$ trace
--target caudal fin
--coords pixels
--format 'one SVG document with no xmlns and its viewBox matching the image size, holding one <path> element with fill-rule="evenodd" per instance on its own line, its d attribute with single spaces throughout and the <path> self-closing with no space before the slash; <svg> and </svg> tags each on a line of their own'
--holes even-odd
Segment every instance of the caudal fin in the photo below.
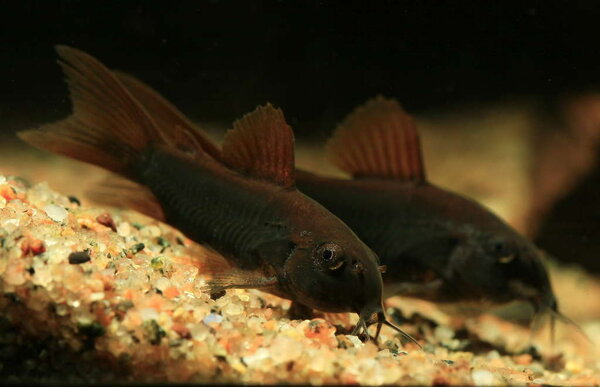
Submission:
<svg viewBox="0 0 600 387">
<path fill-rule="evenodd" d="M 99 166 L 125 176 L 129 176 L 129 166 L 141 151 L 151 144 L 168 144 L 168 139 L 164 138 L 156 124 L 130 92 L 108 68 L 91 56 L 79 50 L 65 46 L 57 46 L 56 50 L 61 60 L 59 62 L 64 72 L 69 89 L 74 112 L 67 119 L 31 130 L 18 132 L 19 137 L 34 146 Z"/>
</svg>

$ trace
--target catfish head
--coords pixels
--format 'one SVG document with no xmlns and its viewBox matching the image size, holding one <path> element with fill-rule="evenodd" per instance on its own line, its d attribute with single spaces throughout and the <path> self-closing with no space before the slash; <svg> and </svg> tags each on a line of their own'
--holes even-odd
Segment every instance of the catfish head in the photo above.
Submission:
<svg viewBox="0 0 600 387">
<path fill-rule="evenodd" d="M 330 239 L 323 241 L 319 240 L 305 247 L 298 246 L 285 264 L 284 272 L 289 284 L 289 288 L 297 297 L 300 302 L 318 309 L 334 312 L 360 312 L 365 309 L 378 307 L 381 302 L 382 281 L 377 259 L 374 253 L 365 245 L 353 246 L 344 241 Z M 352 247 L 359 247 L 358 251 Z"/>
<path fill-rule="evenodd" d="M 290 240 L 294 241 L 294 246 L 283 267 L 283 286 L 293 299 L 312 308 L 330 312 L 353 312 L 359 314 L 359 320 L 354 333 L 362 329 L 366 332 L 368 325 L 378 323 L 377 336 L 382 325 L 388 325 L 397 331 L 408 340 L 415 342 L 411 337 L 389 322 L 385 315 L 382 302 L 382 291 L 383 286 L 381 274 L 382 268 L 379 264 L 379 259 L 375 253 L 355 235 L 349 227 L 319 204 L 307 198 L 310 202 L 302 201 L 302 206 L 296 206 L 297 212 L 292 218 L 305 217 L 307 204 L 314 208 L 309 213 L 321 215 L 312 218 L 311 223 L 320 225 L 319 228 L 304 229 L 293 231 Z"/>
<path fill-rule="evenodd" d="M 557 304 L 543 260 L 542 253 L 530 242 L 519 235 L 507 226 L 506 230 L 493 232 L 484 232 L 473 229 L 464 236 L 463 242 L 458 244 L 452 254 L 449 271 L 450 276 L 458 283 L 463 292 L 469 292 L 472 297 L 498 304 L 519 300 L 530 303 L 536 311 L 548 309 L 557 310 Z"/>
</svg>

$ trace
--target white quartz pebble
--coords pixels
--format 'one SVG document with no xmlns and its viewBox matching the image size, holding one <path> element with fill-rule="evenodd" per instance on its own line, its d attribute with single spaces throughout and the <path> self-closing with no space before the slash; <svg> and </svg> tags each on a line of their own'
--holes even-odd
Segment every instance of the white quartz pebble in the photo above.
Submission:
<svg viewBox="0 0 600 387">
<path fill-rule="evenodd" d="M 62 222 L 67 216 L 67 212 L 64 207 L 53 204 L 49 204 L 51 205 L 48 205 L 43 208 L 47 215 L 53 220 L 57 222 Z"/>
</svg>

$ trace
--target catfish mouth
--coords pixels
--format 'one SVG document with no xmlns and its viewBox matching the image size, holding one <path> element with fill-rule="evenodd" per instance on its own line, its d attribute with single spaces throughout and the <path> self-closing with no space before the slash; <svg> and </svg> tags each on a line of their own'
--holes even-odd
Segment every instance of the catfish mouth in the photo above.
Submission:
<svg viewBox="0 0 600 387">
<path fill-rule="evenodd" d="M 334 313 L 342 313 L 353 312 L 354 310 L 351 304 L 344 299 L 336 299 L 328 298 L 316 295 L 306 290 L 312 288 L 302 281 L 302 276 L 297 276 L 295 272 L 287 267 L 284 267 L 284 275 L 286 286 L 285 285 L 286 292 L 292 296 L 294 300 L 299 302 L 313 309 L 317 309 L 325 312 Z"/>
<path fill-rule="evenodd" d="M 366 336 L 368 341 L 371 337 L 368 332 L 368 328 L 370 325 L 377 324 L 376 334 L 372 339 L 377 343 L 382 326 L 385 325 L 391 328 L 401 335 L 401 340 L 404 345 L 407 342 L 412 342 L 421 349 L 422 349 L 421 345 L 410 335 L 389 321 L 382 308 L 380 307 L 374 311 L 370 310 L 359 313 L 359 321 L 351 333 L 351 335 L 357 335 L 363 332 Z"/>
<path fill-rule="evenodd" d="M 555 338 L 556 322 L 557 320 L 575 329 L 581 336 L 585 338 L 588 343 L 593 344 L 589 337 L 578 324 L 560 311 L 555 297 L 552 294 L 546 298 L 538 297 L 527 300 L 534 307 L 534 315 L 531 324 L 531 328 L 532 332 L 536 332 L 542 327 L 543 321 L 546 317 L 550 317 L 550 340 L 553 345 L 555 342 Z"/>
</svg>

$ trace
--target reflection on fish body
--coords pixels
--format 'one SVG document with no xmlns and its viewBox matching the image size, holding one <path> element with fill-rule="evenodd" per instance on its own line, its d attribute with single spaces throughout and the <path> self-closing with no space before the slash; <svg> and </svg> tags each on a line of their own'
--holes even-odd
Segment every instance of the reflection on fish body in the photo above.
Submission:
<svg viewBox="0 0 600 387">
<path fill-rule="evenodd" d="M 329 156 L 336 165 L 354 177 L 349 180 L 322 177 L 306 172 L 297 172 L 298 188 L 314 198 L 343 220 L 376 252 L 387 269 L 383 275 L 385 296 L 400 294 L 440 302 L 485 301 L 499 303 L 520 300 L 528 301 L 540 312 L 557 309 L 556 301 L 540 253 L 535 246 L 488 210 L 474 201 L 435 186 L 426 180 L 417 130 L 412 118 L 402 110 L 397 102 L 378 97 L 352 113 L 334 134 L 328 145 Z"/>
<path fill-rule="evenodd" d="M 201 133 L 190 130 L 190 122 L 164 99 L 130 77 L 113 73 L 92 57 L 78 50 L 62 46 L 57 48 L 70 89 L 74 114 L 65 120 L 36 129 L 19 133 L 20 137 L 35 146 L 100 166 L 117 173 L 134 182 L 114 186 L 103 195 L 117 204 L 130 204 L 139 210 L 174 225 L 192 239 L 210 246 L 232 264 L 226 271 L 214 271 L 211 286 L 215 289 L 238 288 L 258 288 L 326 312 L 354 312 L 360 315 L 360 328 L 365 327 L 365 322 L 389 325 L 382 310 L 382 282 L 376 255 L 337 217 L 295 188 L 294 171 L 293 135 L 280 110 L 267 105 L 241 118 L 227 135 L 222 152 Z"/>
</svg>

